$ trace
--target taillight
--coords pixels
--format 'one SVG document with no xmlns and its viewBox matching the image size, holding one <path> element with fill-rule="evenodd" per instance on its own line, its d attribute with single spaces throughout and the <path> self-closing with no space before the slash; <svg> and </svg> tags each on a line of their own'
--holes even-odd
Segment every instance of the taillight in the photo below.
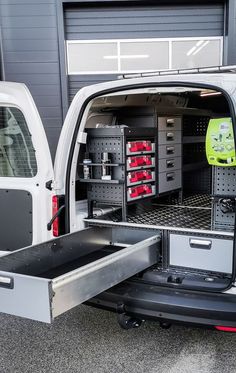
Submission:
<svg viewBox="0 0 236 373">
<path fill-rule="evenodd" d="M 52 198 L 52 218 L 58 212 L 59 206 L 59 201 L 58 197 L 54 195 Z M 52 225 L 53 236 L 58 237 L 59 235 L 59 218 L 57 217 L 54 221 Z"/>
<path fill-rule="evenodd" d="M 220 326 L 215 326 L 215 330 L 216 329 L 220 331 L 229 332 L 234 332 L 235 334 L 236 330 L 236 327 L 232 327 Z"/>
</svg>

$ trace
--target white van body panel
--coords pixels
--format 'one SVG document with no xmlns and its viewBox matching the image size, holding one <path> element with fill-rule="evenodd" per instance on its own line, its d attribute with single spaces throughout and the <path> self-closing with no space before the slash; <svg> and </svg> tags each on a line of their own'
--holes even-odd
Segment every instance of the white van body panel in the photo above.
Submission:
<svg viewBox="0 0 236 373">
<path fill-rule="evenodd" d="M 37 165 L 37 172 L 36 176 L 27 178 L 19 177 L 0 177 L 0 189 L 21 190 L 29 192 L 32 197 L 32 208 L 33 230 L 32 235 L 33 239 L 32 244 L 35 244 L 51 238 L 51 232 L 47 232 L 47 224 L 50 219 L 52 213 L 51 200 L 51 196 L 52 192 L 45 187 L 46 182 L 53 179 L 53 167 L 49 147 L 43 125 L 34 101 L 28 89 L 24 84 L 18 83 L 0 82 L 0 106 L 11 107 L 18 108 L 24 115 L 32 140 L 33 145 L 36 153 Z"/>
<path fill-rule="evenodd" d="M 157 76 L 127 79 L 123 79 L 94 85 L 82 88 L 75 96 L 68 111 L 62 130 L 58 145 L 54 169 L 55 173 L 55 182 L 54 186 L 56 194 L 65 194 L 66 187 L 65 183 L 66 179 L 66 175 L 69 153 L 71 146 L 73 136 L 78 118 L 84 104 L 92 96 L 96 96 L 103 95 L 103 91 L 116 90 L 120 90 L 119 94 L 126 93 L 125 90 L 130 89 L 134 90 L 136 85 L 138 87 L 145 85 L 150 87 L 145 88 L 145 92 L 156 93 L 159 91 L 158 85 L 162 84 L 164 85 L 170 83 L 175 85 L 187 84 L 191 87 L 192 85 L 197 84 L 200 86 L 209 85 L 222 89 L 230 95 L 235 107 L 236 105 L 236 74 L 222 74 L 196 74 L 165 76 Z M 87 212 L 82 211 L 80 218 L 78 208 L 75 202 L 74 193 L 74 186 L 76 163 L 79 150 L 79 144 L 83 142 L 84 137 L 83 135 L 87 116 L 91 103 L 88 103 L 83 116 L 79 125 L 79 130 L 77 136 L 77 140 L 72 162 L 70 178 L 70 228 L 71 232 L 76 231 L 82 224 L 81 220 Z M 168 87 L 168 91 L 180 92 L 180 87 Z"/>
</svg>

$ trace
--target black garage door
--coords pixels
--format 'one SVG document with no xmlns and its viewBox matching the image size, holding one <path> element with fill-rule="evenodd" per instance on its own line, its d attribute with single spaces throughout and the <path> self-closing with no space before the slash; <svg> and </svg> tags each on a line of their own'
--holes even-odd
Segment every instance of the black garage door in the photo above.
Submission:
<svg viewBox="0 0 236 373">
<path fill-rule="evenodd" d="M 176 1 L 174 5 L 164 6 L 147 5 L 137 6 L 93 6 L 88 7 L 76 5 L 70 6 L 65 9 L 65 34 L 66 40 L 89 40 L 91 41 L 113 39 L 134 39 L 169 38 L 202 37 L 214 37 L 223 35 L 224 15 L 223 1 L 215 4 L 205 2 L 195 5 L 177 4 Z M 92 74 L 68 75 L 69 95 L 70 100 L 81 87 L 92 84 L 117 78 L 117 74 L 104 74 Z"/>
</svg>

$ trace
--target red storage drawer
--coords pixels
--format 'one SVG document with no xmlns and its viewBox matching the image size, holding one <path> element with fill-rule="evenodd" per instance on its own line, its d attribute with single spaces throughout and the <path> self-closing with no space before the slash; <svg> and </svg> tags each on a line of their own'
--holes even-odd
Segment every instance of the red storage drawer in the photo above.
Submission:
<svg viewBox="0 0 236 373">
<path fill-rule="evenodd" d="M 151 141 L 149 140 L 139 140 L 137 141 L 131 141 L 127 143 L 127 149 L 129 153 L 144 152 L 152 151 L 153 149 L 153 145 Z"/>
<path fill-rule="evenodd" d="M 135 187 L 128 188 L 128 201 L 134 200 L 141 197 L 150 196 L 155 194 L 155 186 L 150 184 L 142 184 L 144 185 L 133 186 Z"/>
<path fill-rule="evenodd" d="M 141 155 L 143 156 L 138 156 L 128 157 L 127 162 L 128 169 L 129 169 L 146 166 L 154 166 L 154 157 L 153 157 L 150 155 Z"/>
<path fill-rule="evenodd" d="M 129 172 L 127 176 L 127 182 L 128 184 L 132 184 L 137 183 L 143 181 L 153 181 L 155 177 L 154 173 L 150 170 L 139 170 L 141 171 L 137 171 Z"/>
</svg>

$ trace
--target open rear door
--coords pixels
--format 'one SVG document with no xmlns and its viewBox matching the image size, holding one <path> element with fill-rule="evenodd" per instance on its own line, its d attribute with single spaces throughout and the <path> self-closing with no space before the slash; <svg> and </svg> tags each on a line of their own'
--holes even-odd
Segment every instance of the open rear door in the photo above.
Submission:
<svg viewBox="0 0 236 373">
<path fill-rule="evenodd" d="M 47 140 L 40 117 L 31 95 L 25 85 L 17 83 L 0 82 L 0 207 L 0 254 L 34 244 L 50 238 L 50 233 L 46 230 L 47 223 L 50 219 L 51 213 L 51 193 L 46 187 L 46 183 L 53 178 L 53 170 L 51 157 Z"/>
</svg>

